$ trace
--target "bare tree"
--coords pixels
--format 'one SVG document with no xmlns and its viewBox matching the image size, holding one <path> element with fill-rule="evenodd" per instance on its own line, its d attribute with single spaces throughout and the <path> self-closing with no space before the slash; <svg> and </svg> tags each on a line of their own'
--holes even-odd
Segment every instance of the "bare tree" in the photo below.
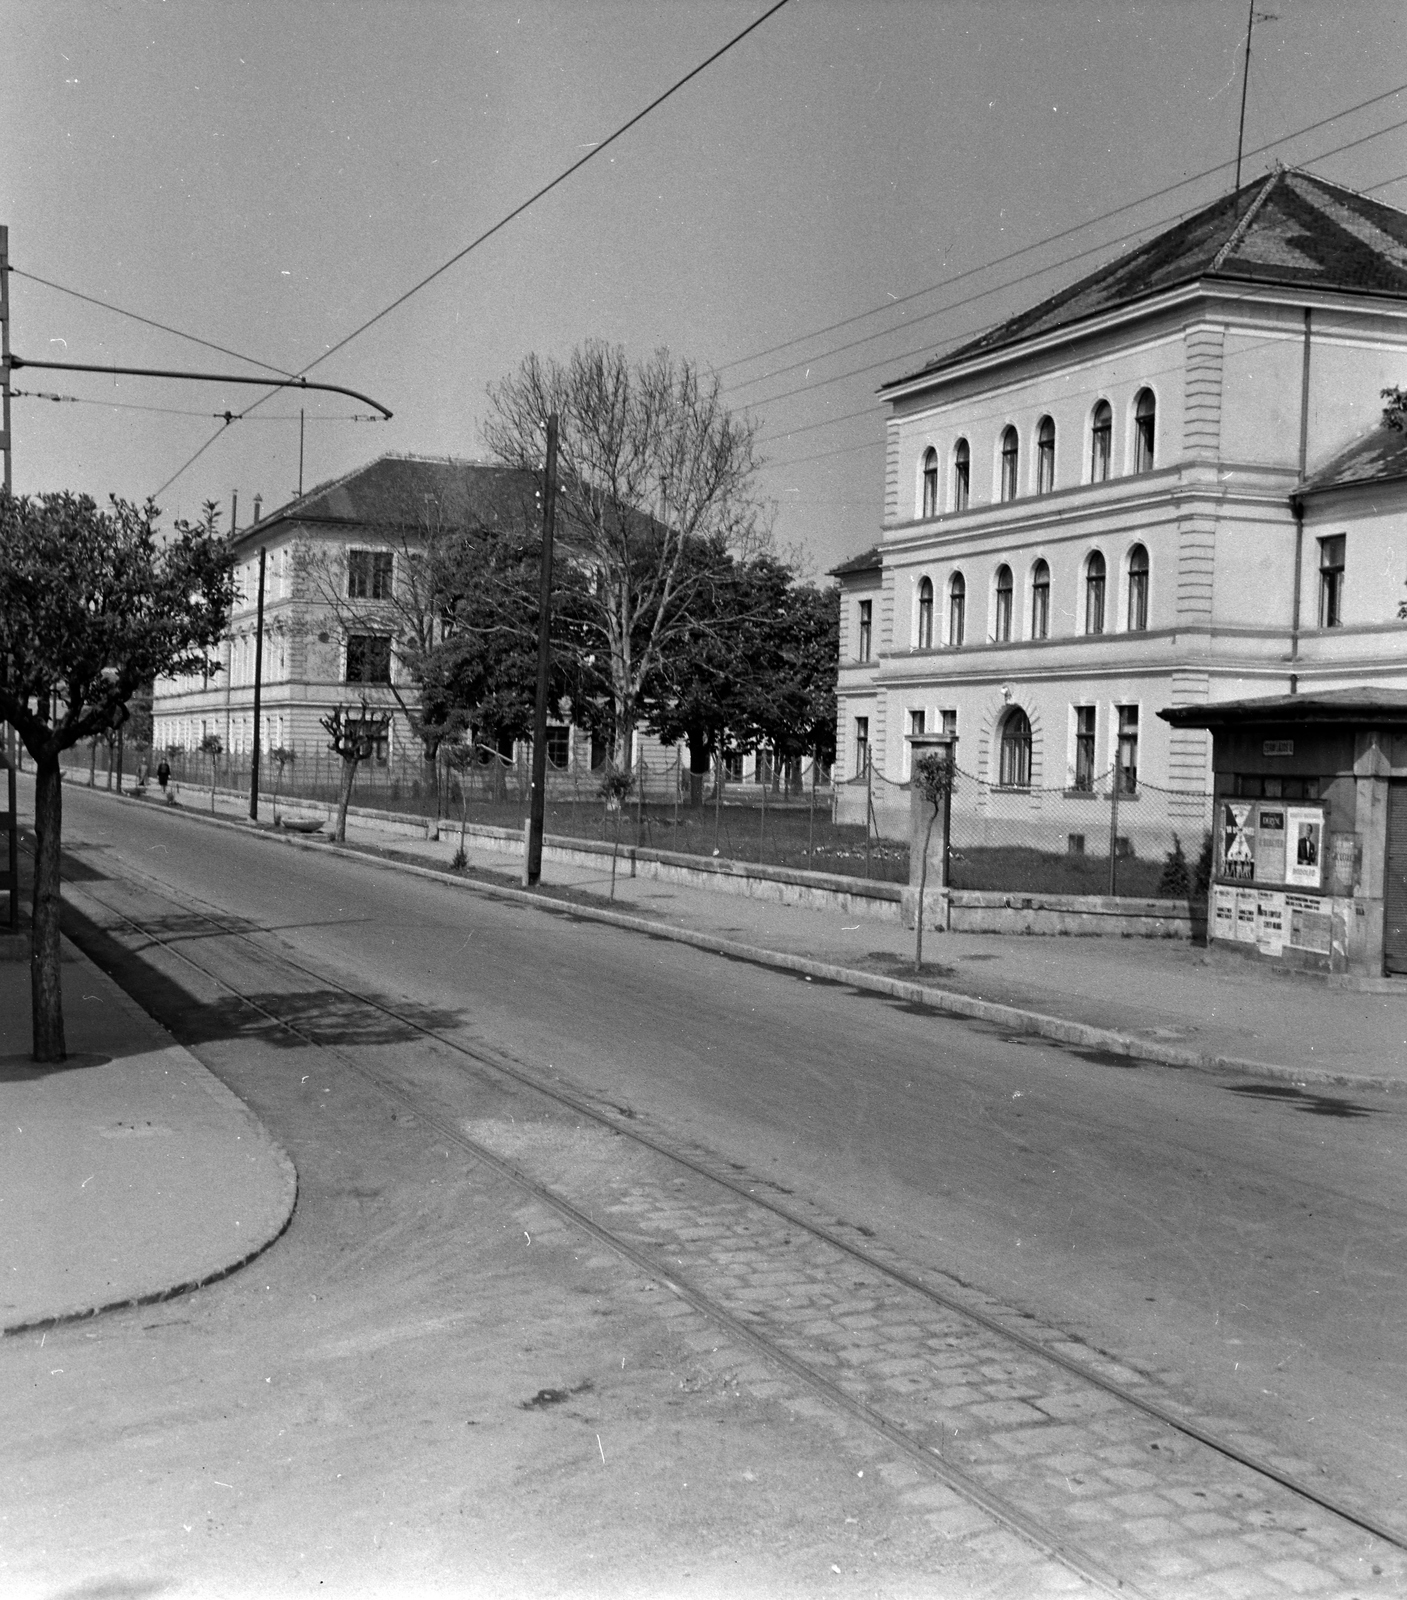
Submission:
<svg viewBox="0 0 1407 1600">
<path fill-rule="evenodd" d="M 339 705 L 329 714 L 319 720 L 329 735 L 329 748 L 342 760 L 343 768 L 334 838 L 335 842 L 345 842 L 346 819 L 357 767 L 363 761 L 369 759 L 378 742 L 386 736 L 391 713 L 374 709 L 362 698 L 359 711 L 354 713 Z"/>
<path fill-rule="evenodd" d="M 692 541 L 717 539 L 741 554 L 755 553 L 770 534 L 755 489 L 757 423 L 732 414 L 722 405 L 720 383 L 662 349 L 640 364 L 629 363 L 623 349 L 592 340 L 574 351 L 566 364 L 529 355 L 517 371 L 489 389 L 492 414 L 484 426 L 485 439 L 500 460 L 527 473 L 541 470 L 549 415 L 559 416 L 557 531 L 564 558 L 587 574 L 583 648 L 608 665 L 611 737 L 618 766 L 629 769 L 643 686 L 658 667 L 665 644 L 690 627 L 695 570 L 684 556 Z"/>
</svg>

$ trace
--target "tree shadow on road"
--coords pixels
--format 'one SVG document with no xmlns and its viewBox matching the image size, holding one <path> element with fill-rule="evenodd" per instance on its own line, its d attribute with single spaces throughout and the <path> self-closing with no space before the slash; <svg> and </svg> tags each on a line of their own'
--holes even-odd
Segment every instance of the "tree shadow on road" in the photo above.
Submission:
<svg viewBox="0 0 1407 1600">
<path fill-rule="evenodd" d="M 319 984 L 313 979 L 281 989 L 264 988 L 207 999 L 184 986 L 151 959 L 159 947 L 149 942 L 134 950 L 67 902 L 63 908 L 63 930 L 77 946 L 185 1046 L 246 1039 L 280 1047 L 299 1048 L 310 1042 L 326 1046 L 381 1046 L 410 1043 L 423 1037 L 423 1031 L 450 1032 L 464 1023 L 465 1012 L 369 993 L 362 995 Z M 214 937 L 204 919 L 175 916 L 156 925 L 161 938 L 206 940 Z"/>
</svg>

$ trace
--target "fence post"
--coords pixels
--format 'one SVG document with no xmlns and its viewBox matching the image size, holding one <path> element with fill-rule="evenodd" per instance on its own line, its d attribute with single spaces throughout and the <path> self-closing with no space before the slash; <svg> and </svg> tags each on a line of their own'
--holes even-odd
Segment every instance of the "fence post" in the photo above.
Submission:
<svg viewBox="0 0 1407 1600">
<path fill-rule="evenodd" d="M 870 876 L 870 859 L 871 849 L 870 830 L 873 813 L 872 794 L 872 781 L 873 769 L 871 751 L 866 747 L 866 764 L 865 870 L 864 875 L 867 881 Z"/>
<path fill-rule="evenodd" d="M 1109 897 L 1117 897 L 1117 840 L 1119 785 L 1119 770 L 1116 758 L 1112 774 L 1111 805 L 1109 880 Z"/>
</svg>

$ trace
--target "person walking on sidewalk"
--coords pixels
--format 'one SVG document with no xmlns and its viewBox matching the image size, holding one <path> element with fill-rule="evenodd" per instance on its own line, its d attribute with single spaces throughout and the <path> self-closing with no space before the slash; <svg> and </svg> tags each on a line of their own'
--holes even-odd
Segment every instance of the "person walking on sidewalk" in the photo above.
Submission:
<svg viewBox="0 0 1407 1600">
<path fill-rule="evenodd" d="M 167 760 L 164 755 L 158 765 L 156 775 L 164 796 L 171 774 L 171 770 Z"/>
</svg>

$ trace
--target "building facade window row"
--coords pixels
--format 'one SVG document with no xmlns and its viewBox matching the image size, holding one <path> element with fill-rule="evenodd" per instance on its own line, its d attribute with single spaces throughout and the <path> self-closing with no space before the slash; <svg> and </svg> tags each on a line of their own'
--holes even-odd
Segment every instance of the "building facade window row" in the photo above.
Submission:
<svg viewBox="0 0 1407 1600">
<path fill-rule="evenodd" d="M 992 500 L 999 503 L 1011 502 L 1027 494 L 1042 495 L 1052 492 L 1065 472 L 1058 470 L 1056 422 L 1048 413 L 1038 419 L 1031 440 L 1033 463 L 1023 481 L 1021 434 L 1014 424 L 1005 425 L 997 439 Z M 932 519 L 943 513 L 968 510 L 971 503 L 972 446 L 967 436 L 959 436 L 950 451 L 946 500 L 943 495 L 938 448 L 928 446 L 921 457 L 918 507 L 920 519 Z M 1130 417 L 1129 466 L 1133 474 L 1149 473 L 1156 465 L 1157 403 L 1152 389 L 1145 387 L 1136 392 Z M 1108 399 L 1099 399 L 1089 416 L 1089 454 L 1081 483 L 1100 483 L 1110 479 L 1113 469 L 1114 410 Z"/>
<path fill-rule="evenodd" d="M 1143 632 L 1149 627 L 1150 563 L 1146 546 L 1138 541 L 1127 550 L 1124 563 L 1125 606 L 1120 631 Z M 1082 563 L 1083 604 L 1079 619 L 1080 632 L 1098 635 L 1112 630 L 1107 602 L 1108 564 L 1101 549 L 1089 550 Z M 997 567 L 993 577 L 990 643 L 1010 643 L 1017 634 L 1016 588 L 1012 567 L 1004 562 Z M 1026 640 L 1040 641 L 1050 638 L 1051 612 L 1051 573 L 1048 561 L 1039 557 L 1030 568 Z M 968 581 L 961 569 L 954 569 L 945 580 L 946 629 L 940 642 L 943 648 L 956 649 L 968 644 Z M 916 586 L 913 649 L 935 649 L 935 583 L 931 576 L 923 575 Z"/>
</svg>

